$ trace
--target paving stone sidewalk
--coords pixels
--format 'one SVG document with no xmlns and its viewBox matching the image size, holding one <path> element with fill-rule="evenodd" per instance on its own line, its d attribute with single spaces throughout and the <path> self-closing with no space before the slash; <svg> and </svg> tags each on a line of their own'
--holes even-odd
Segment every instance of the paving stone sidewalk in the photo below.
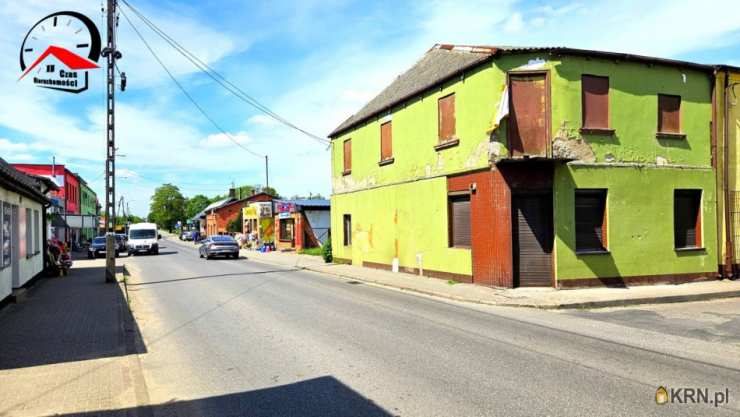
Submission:
<svg viewBox="0 0 740 417">
<path fill-rule="evenodd" d="M 143 344 L 137 342 L 138 329 L 129 312 L 127 303 L 119 285 L 105 283 L 103 276 L 104 260 L 77 260 L 69 276 L 60 278 L 43 278 L 28 291 L 26 300 L 20 304 L 6 306 L 0 312 L 0 410 L 0 416 L 15 416 L 74 415 L 78 414 L 116 416 L 137 415 L 136 406 L 146 402 L 146 389 L 136 353 L 143 349 Z"/>
<path fill-rule="evenodd" d="M 740 281 L 721 280 L 677 285 L 660 285 L 638 286 L 626 288 L 600 288 L 559 290 L 551 288 L 533 288 L 497 289 L 462 283 L 454 283 L 439 279 L 342 264 L 325 264 L 321 257 L 299 254 L 292 252 L 273 252 L 263 253 L 242 249 L 242 255 L 252 260 L 290 267 L 294 267 L 397 289 L 462 301 L 493 305 L 555 309 L 596 308 L 676 302 L 699 301 L 714 299 L 740 297 Z"/>
</svg>

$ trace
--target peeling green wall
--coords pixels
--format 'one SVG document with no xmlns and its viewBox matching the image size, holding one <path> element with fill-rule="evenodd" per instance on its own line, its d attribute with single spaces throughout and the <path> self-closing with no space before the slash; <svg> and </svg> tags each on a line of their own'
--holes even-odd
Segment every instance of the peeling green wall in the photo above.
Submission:
<svg viewBox="0 0 740 417">
<path fill-rule="evenodd" d="M 616 130 L 615 135 L 602 135 L 590 134 L 581 136 L 591 145 L 597 161 L 604 162 L 608 153 L 618 162 L 656 163 L 658 157 L 664 158 L 668 163 L 677 164 L 709 166 L 711 162 L 710 149 L 711 94 L 711 77 L 706 73 L 672 67 L 649 66 L 642 64 L 578 58 L 570 58 L 560 62 L 553 62 L 552 95 L 553 136 L 557 136 L 558 131 L 564 127 L 566 135 L 577 135 L 582 123 L 581 102 L 581 74 L 608 76 L 610 85 L 609 98 L 610 127 Z M 658 94 L 681 95 L 681 127 L 686 139 L 656 139 L 658 111 Z"/>
<path fill-rule="evenodd" d="M 580 278 L 634 276 L 706 272 L 716 272 L 716 201 L 713 172 L 709 169 L 696 169 L 577 166 L 561 165 L 556 168 L 554 186 L 556 275 L 559 280 Z M 575 255 L 574 192 L 575 188 L 608 188 L 607 205 L 608 254 Z M 706 249 L 702 251 L 678 252 L 674 250 L 673 219 L 673 194 L 675 189 L 702 189 L 702 241 Z"/>
</svg>

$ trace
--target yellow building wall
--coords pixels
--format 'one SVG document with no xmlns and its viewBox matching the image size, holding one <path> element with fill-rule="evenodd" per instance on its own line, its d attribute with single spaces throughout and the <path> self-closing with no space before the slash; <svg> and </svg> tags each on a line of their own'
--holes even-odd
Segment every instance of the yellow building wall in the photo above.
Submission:
<svg viewBox="0 0 740 417">
<path fill-rule="evenodd" d="M 724 214 L 726 209 L 729 214 L 731 232 L 734 237 L 735 248 L 732 257 L 734 265 L 740 263 L 740 200 L 740 149 L 740 71 L 731 71 L 728 78 L 726 72 L 722 71 L 717 74 L 715 89 L 716 104 L 715 129 L 717 140 L 717 185 L 718 223 L 718 264 L 725 265 L 727 257 L 727 228 Z M 729 185 L 730 201 L 726 203 L 724 191 L 725 181 Z M 728 149 L 728 170 L 725 176 L 725 149 Z M 726 94 L 726 80 L 730 87 L 729 94 Z M 728 111 L 728 123 L 725 123 L 726 107 Z M 725 146 L 725 138 L 728 138 L 728 147 Z M 724 134 L 727 127 L 727 135 Z"/>
<path fill-rule="evenodd" d="M 441 271 L 468 276 L 472 276 L 471 249 L 451 248 L 448 243 L 447 185 L 445 176 L 431 179 L 387 186 L 343 194 L 336 194 L 331 197 L 332 217 L 332 250 L 335 258 L 350 261 L 356 266 L 368 262 L 389 265 L 394 258 L 398 258 L 400 267 L 419 268 L 417 255 L 421 256 L 422 268 L 427 271 Z M 343 245 L 343 214 L 351 214 L 352 236 L 351 245 Z M 389 208 L 380 211 L 379 207 Z"/>
</svg>

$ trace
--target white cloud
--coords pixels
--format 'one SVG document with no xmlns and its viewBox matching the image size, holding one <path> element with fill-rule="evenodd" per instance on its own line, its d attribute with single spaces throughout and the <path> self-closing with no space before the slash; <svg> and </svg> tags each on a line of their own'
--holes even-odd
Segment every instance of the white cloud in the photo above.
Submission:
<svg viewBox="0 0 740 417">
<path fill-rule="evenodd" d="M 127 168 L 117 168 L 116 171 L 116 176 L 119 178 L 124 178 L 134 180 L 136 180 L 140 178 L 139 174 L 135 171 Z"/>
<path fill-rule="evenodd" d="M 0 154 L 4 154 L 12 152 L 20 152 L 25 151 L 30 147 L 24 143 L 16 143 L 4 138 L 0 138 Z"/>
<path fill-rule="evenodd" d="M 504 26 L 504 31 L 507 33 L 516 33 L 521 32 L 524 27 L 524 23 L 522 18 L 522 14 L 517 12 L 511 15 L 511 16 L 507 21 Z"/>
<path fill-rule="evenodd" d="M 258 114 L 251 117 L 247 120 L 247 123 L 252 125 L 267 126 L 274 126 L 279 123 L 273 118 L 264 114 Z"/>
<path fill-rule="evenodd" d="M 235 142 L 239 144 L 245 144 L 251 141 L 246 132 L 238 132 L 227 135 L 223 133 L 218 133 L 209 135 L 204 139 L 199 142 L 199 146 L 206 148 L 222 148 L 235 146 Z"/>
</svg>

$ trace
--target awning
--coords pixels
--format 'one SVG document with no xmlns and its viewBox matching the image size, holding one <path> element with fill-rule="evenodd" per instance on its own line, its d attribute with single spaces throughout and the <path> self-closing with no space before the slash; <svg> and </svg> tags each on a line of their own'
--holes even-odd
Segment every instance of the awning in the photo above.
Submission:
<svg viewBox="0 0 740 417">
<path fill-rule="evenodd" d="M 68 224 L 63 219 L 60 214 L 56 213 L 53 213 L 51 219 L 51 226 L 57 228 L 69 228 Z"/>
</svg>

